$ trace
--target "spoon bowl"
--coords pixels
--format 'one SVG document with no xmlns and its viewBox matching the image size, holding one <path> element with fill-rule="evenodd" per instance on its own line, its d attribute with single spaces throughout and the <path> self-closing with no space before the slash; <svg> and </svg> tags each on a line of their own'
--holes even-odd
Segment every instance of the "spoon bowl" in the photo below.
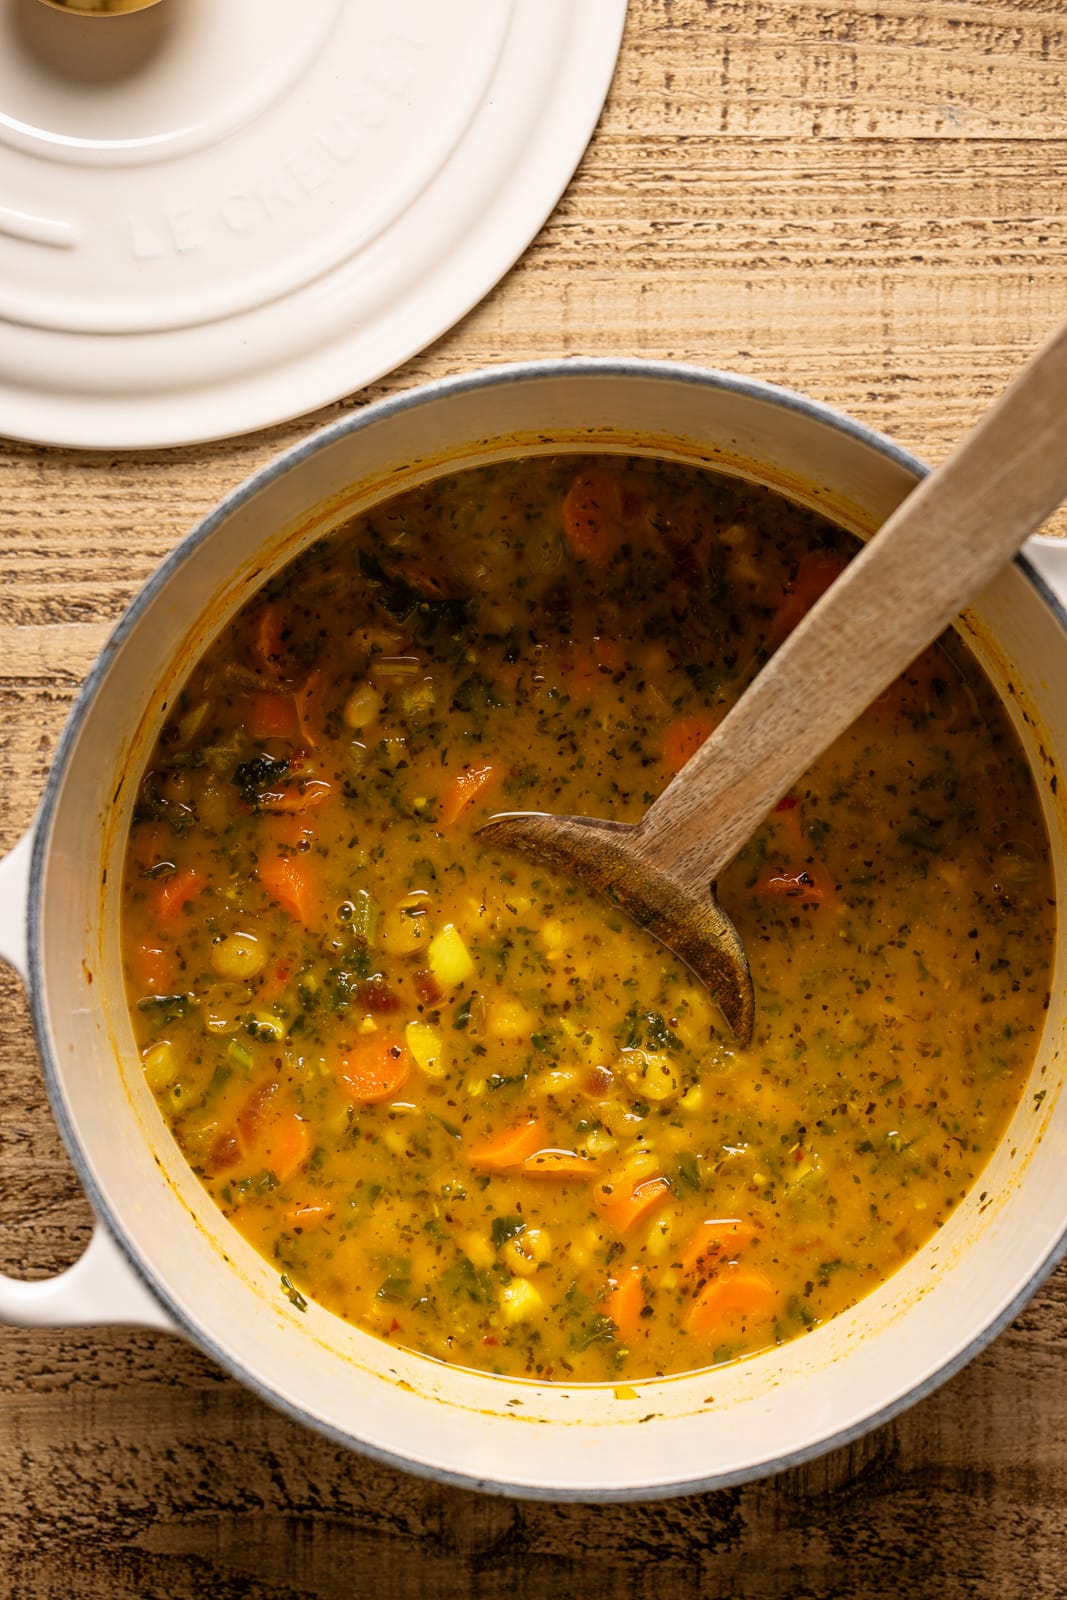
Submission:
<svg viewBox="0 0 1067 1600">
<path fill-rule="evenodd" d="M 734 707 L 636 824 L 533 812 L 496 814 L 479 834 L 580 879 L 611 900 L 682 959 L 708 989 L 740 1043 L 749 1043 L 755 1018 L 752 979 L 740 936 L 714 897 L 714 880 L 773 807 L 811 764 L 945 628 L 1067 495 L 1067 461 L 1062 420 L 1067 408 L 1067 324 L 1059 329 L 943 464 L 918 485 L 783 642 Z"/>
</svg>

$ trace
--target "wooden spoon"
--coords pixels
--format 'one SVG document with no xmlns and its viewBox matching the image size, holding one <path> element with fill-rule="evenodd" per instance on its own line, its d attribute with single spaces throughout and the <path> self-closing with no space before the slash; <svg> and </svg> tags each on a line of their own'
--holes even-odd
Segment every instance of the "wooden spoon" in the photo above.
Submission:
<svg viewBox="0 0 1067 1600">
<path fill-rule="evenodd" d="M 941 466 L 918 485 L 782 644 L 731 711 L 636 824 L 533 812 L 499 813 L 482 826 L 481 835 L 576 876 L 603 893 L 679 956 L 706 985 L 742 1045 L 750 1040 L 755 1012 L 752 981 L 741 939 L 714 897 L 714 880 L 786 791 L 849 724 L 898 676 L 1000 569 L 1067 494 L 1067 325 L 1035 355 L 985 417 Z"/>
</svg>

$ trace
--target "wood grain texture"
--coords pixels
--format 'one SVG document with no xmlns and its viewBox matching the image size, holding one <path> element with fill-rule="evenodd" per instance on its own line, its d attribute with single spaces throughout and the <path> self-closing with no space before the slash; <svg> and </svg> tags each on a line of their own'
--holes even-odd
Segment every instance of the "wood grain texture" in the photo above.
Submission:
<svg viewBox="0 0 1067 1600">
<path fill-rule="evenodd" d="M 440 342 L 370 390 L 302 421 L 208 448 L 111 456 L 0 445 L 0 753 L 7 778 L 0 847 L 9 847 L 30 822 L 64 717 L 107 630 L 156 563 L 218 496 L 307 428 L 420 380 L 514 358 L 583 353 L 679 358 L 772 378 L 842 407 L 936 462 L 1062 316 L 1067 293 L 1067 0 L 633 0 L 615 84 L 593 145 L 551 221 L 497 291 Z M 196 1352 L 161 1334 L 0 1330 L 0 1600 L 246 1600 L 538 1599 L 563 1594 L 607 1600 L 666 1600 L 701 1595 L 757 1600 L 854 1600 L 911 1593 L 924 1599 L 1067 1595 L 1067 1270 L 1059 1270 L 1007 1332 L 941 1390 L 855 1446 L 764 1483 L 654 1505 L 600 1508 L 521 1504 L 437 1486 L 356 1458 L 272 1412 Z M 46 1109 L 23 995 L 9 974 L 0 975 L 0 1269 L 40 1275 L 72 1261 L 87 1239 L 90 1215 Z"/>
</svg>

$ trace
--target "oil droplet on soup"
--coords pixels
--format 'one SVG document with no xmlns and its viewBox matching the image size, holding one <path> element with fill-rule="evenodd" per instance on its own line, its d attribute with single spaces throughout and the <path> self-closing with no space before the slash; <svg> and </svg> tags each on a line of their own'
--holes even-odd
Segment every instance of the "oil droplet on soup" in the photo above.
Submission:
<svg viewBox="0 0 1067 1600">
<path fill-rule="evenodd" d="M 1053 910 L 1047 839 L 1027 765 L 1002 706 L 957 636 L 945 635 L 806 774 L 723 875 L 718 888 L 753 961 L 758 1019 L 751 1047 L 736 1048 L 708 997 L 671 955 L 581 888 L 476 840 L 477 825 L 495 810 L 530 808 L 636 819 L 731 706 L 767 657 L 852 556 L 854 541 L 810 513 L 742 482 L 651 459 L 555 456 L 453 474 L 376 507 L 300 556 L 244 608 L 191 673 L 143 776 L 125 863 L 123 938 L 130 1008 L 148 1082 L 181 1150 L 221 1210 L 272 1264 L 297 1309 L 312 1299 L 382 1338 L 470 1368 L 561 1381 L 639 1378 L 718 1364 L 797 1336 L 850 1306 L 921 1247 L 975 1182 L 1016 1104 L 1033 1059 L 1047 1002 Z"/>
</svg>

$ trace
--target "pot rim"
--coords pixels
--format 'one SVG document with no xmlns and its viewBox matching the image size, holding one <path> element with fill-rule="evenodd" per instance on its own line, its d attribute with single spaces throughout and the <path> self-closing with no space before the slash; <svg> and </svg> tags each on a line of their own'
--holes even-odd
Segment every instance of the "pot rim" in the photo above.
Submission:
<svg viewBox="0 0 1067 1600">
<path fill-rule="evenodd" d="M 409 410 L 477 390 L 533 380 L 570 377 L 643 378 L 708 387 L 798 414 L 864 446 L 919 481 L 931 471 L 928 465 L 885 435 L 828 404 L 773 382 L 695 364 L 659 360 L 572 357 L 499 364 L 421 384 L 381 399 L 316 430 L 274 456 L 217 502 L 162 560 L 126 608 L 87 674 L 58 741 L 34 823 L 27 904 L 27 984 L 31 1017 L 52 1113 L 95 1216 L 107 1229 L 134 1276 L 165 1309 L 177 1330 L 261 1399 L 303 1425 L 372 1460 L 435 1482 L 517 1498 L 559 1503 L 618 1503 L 663 1499 L 734 1486 L 777 1474 L 858 1440 L 919 1402 L 960 1371 L 1010 1324 L 1067 1253 L 1067 1227 L 1011 1301 L 952 1356 L 920 1382 L 856 1422 L 810 1444 L 755 1465 L 647 1486 L 554 1489 L 548 1485 L 514 1483 L 422 1461 L 362 1440 L 282 1396 L 221 1347 L 171 1297 L 146 1259 L 130 1244 L 121 1219 L 99 1189 L 82 1150 L 60 1089 L 61 1074 L 50 1046 L 43 977 L 42 892 L 50 832 L 66 770 L 96 691 L 146 610 L 190 556 L 253 497 L 340 440 Z M 1067 634 L 1067 608 L 1024 554 L 1014 561 Z"/>
</svg>

